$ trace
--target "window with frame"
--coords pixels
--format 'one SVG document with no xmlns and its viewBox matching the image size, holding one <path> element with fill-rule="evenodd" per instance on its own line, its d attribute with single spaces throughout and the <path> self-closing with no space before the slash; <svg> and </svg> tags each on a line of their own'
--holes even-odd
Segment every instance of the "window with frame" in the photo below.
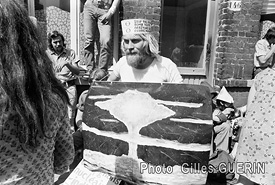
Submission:
<svg viewBox="0 0 275 185">
<path fill-rule="evenodd" d="M 163 0 L 162 16 L 161 37 L 161 55 L 169 58 L 179 67 L 179 71 L 183 74 L 194 75 L 200 74 L 201 75 L 205 75 L 207 66 L 205 65 L 209 63 L 210 58 L 210 54 L 211 36 L 213 25 L 213 18 L 215 2 L 214 0 Z M 209 18 L 212 16 L 212 19 Z"/>
</svg>

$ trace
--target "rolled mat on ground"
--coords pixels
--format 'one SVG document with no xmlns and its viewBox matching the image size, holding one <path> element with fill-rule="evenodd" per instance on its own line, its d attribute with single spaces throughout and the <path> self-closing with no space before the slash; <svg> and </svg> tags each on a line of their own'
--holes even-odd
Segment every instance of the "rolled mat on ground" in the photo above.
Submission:
<svg viewBox="0 0 275 185">
<path fill-rule="evenodd" d="M 95 171 L 99 170 L 126 181 L 139 184 L 169 184 L 174 185 L 181 184 L 205 184 L 207 176 L 207 169 L 211 144 L 212 128 L 212 110 L 211 97 L 208 87 L 197 85 L 162 83 L 133 83 L 111 82 L 97 82 L 90 87 L 85 103 L 83 118 L 84 155 L 84 159 Z"/>
</svg>

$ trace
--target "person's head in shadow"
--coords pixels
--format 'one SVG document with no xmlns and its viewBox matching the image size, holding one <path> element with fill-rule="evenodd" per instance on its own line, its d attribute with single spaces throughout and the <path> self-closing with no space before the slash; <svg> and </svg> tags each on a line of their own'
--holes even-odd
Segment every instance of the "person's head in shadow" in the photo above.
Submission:
<svg viewBox="0 0 275 185">
<path fill-rule="evenodd" d="M 58 54 L 62 52 L 66 46 L 65 41 L 65 40 L 64 36 L 60 33 L 57 31 L 56 30 L 52 31 L 52 32 L 48 34 L 48 47 L 51 51 L 56 53 Z"/>
<path fill-rule="evenodd" d="M 34 147 L 37 145 L 37 135 L 43 134 L 46 116 L 45 108 L 47 104 L 53 102 L 51 94 L 54 92 L 58 94 L 68 102 L 68 95 L 54 75 L 51 63 L 45 53 L 41 39 L 38 30 L 29 17 L 27 11 L 24 6 L 15 0 L 0 0 L 0 85 L 0 89 L 1 103 L 0 107 L 1 115 L 6 111 L 15 110 L 18 114 L 18 128 L 21 128 L 18 137 L 20 142 L 29 146 Z"/>
<path fill-rule="evenodd" d="M 275 27 L 270 27 L 272 28 L 269 28 L 267 32 L 264 36 L 263 39 L 266 39 L 269 43 L 270 44 L 275 44 Z"/>
</svg>

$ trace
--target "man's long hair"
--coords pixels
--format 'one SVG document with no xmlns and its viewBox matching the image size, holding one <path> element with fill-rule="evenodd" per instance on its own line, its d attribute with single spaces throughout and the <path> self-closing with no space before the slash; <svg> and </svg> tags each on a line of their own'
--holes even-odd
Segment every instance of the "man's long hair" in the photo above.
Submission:
<svg viewBox="0 0 275 185">
<path fill-rule="evenodd" d="M 44 128 L 49 122 L 47 119 L 47 107 L 49 104 L 58 106 L 56 100 L 53 96 L 53 93 L 58 95 L 62 98 L 64 102 L 68 103 L 68 97 L 66 92 L 59 81 L 56 78 L 53 71 L 52 64 L 45 53 L 41 39 L 37 29 L 30 19 L 24 6 L 19 3 L 15 0 L 0 0 L 0 84 L 0 116 L 7 112 L 13 111 L 17 113 L 17 126 L 18 138 L 21 143 L 31 147 L 37 147 L 37 142 L 38 134 L 47 137 Z M 0 123 L 4 128 L 7 123 L 3 123 L 0 119 Z"/>
<path fill-rule="evenodd" d="M 138 35 L 145 41 L 144 44 L 145 53 L 149 56 L 154 57 L 158 57 L 159 55 L 159 46 L 158 42 L 154 36 L 150 33 L 139 33 L 141 34 L 136 34 Z M 123 53 L 124 55 L 126 51 L 124 43 L 124 42 L 123 38 L 121 44 L 121 49 Z"/>
<path fill-rule="evenodd" d="M 52 31 L 50 34 L 49 32 L 47 37 L 49 38 L 47 38 L 48 46 L 49 49 L 54 52 L 54 49 L 52 44 L 52 40 L 60 36 L 63 43 L 64 47 L 66 47 L 65 40 L 64 36 L 60 33 L 57 31 L 56 30 Z"/>
</svg>

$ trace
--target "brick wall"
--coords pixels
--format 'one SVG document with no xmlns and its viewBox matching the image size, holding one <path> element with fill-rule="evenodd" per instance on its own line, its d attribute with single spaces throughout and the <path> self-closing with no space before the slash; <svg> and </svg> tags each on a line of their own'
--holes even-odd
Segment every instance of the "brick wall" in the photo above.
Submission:
<svg viewBox="0 0 275 185">
<path fill-rule="evenodd" d="M 254 47 L 256 43 L 259 38 L 260 26 L 260 16 L 263 0 L 242 0 L 242 6 L 241 11 L 233 11 L 228 9 L 229 0 L 221 0 L 219 11 L 218 36 L 217 40 L 216 53 L 216 58 L 214 70 L 214 74 L 215 84 L 217 85 L 229 87 L 244 87 L 248 86 L 248 80 L 251 80 L 252 76 L 253 64 L 253 56 L 255 51 Z"/>
<path fill-rule="evenodd" d="M 161 0 L 122 0 L 122 1 L 120 5 L 120 18 L 121 20 L 125 19 L 142 18 L 151 20 L 153 25 L 152 28 L 153 33 L 155 37 L 159 40 L 160 34 L 161 5 Z"/>
<path fill-rule="evenodd" d="M 234 106 L 237 107 L 241 107 L 247 104 L 247 99 L 249 91 L 250 88 L 248 87 L 227 87 L 227 89 L 230 95 L 233 97 L 234 101 Z"/>
</svg>

